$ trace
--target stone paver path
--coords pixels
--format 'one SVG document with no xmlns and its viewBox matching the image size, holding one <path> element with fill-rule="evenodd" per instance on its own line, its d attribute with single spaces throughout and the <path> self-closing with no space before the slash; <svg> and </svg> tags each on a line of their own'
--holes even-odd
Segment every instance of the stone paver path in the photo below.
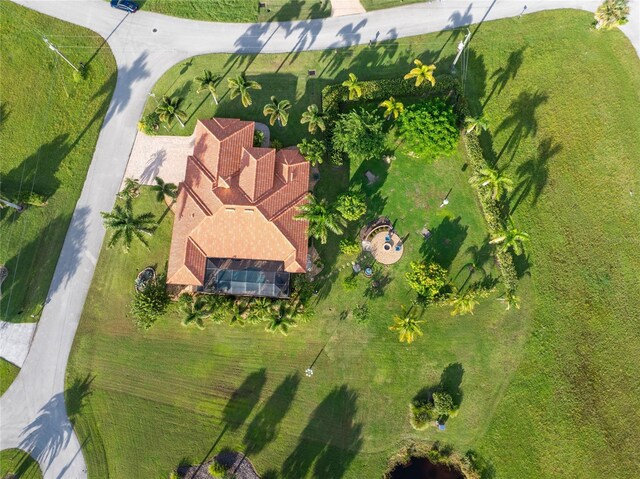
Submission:
<svg viewBox="0 0 640 479">
<path fill-rule="evenodd" d="M 332 10 L 331 16 L 334 17 L 344 16 L 358 14 L 362 14 L 366 12 L 359 0 L 331 0 Z"/>
</svg>

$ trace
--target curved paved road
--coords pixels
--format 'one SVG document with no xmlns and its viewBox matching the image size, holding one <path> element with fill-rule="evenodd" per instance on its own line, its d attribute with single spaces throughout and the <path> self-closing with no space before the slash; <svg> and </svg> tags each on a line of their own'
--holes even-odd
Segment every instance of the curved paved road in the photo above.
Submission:
<svg viewBox="0 0 640 479">
<path fill-rule="evenodd" d="M 343 17 L 276 24 L 224 24 L 189 21 L 142 12 L 129 16 L 112 9 L 102 0 L 69 1 L 65 0 L 14 0 L 19 3 L 52 16 L 90 28 L 106 38 L 116 58 L 118 69 L 117 85 L 105 119 L 90 168 L 67 234 L 50 290 L 49 297 L 23 368 L 16 380 L 0 400 L 0 449 L 19 447 L 31 453 L 41 465 L 46 479 L 83 479 L 87 477 L 81 446 L 67 418 L 63 392 L 67 360 L 103 239 L 104 231 L 99 213 L 111 209 L 124 172 L 136 133 L 136 123 L 151 87 L 170 66 L 193 55 L 213 52 L 268 53 L 323 49 L 366 43 L 380 32 L 379 40 L 416 35 L 488 20 L 520 15 L 526 2 L 518 0 L 479 0 L 469 1 L 449 0 Z M 548 9 L 575 8 L 593 11 L 600 1 L 551 0 L 533 0 L 527 9 L 527 13 Z M 633 0 L 633 17 L 624 30 L 640 51 L 638 0 Z"/>
</svg>

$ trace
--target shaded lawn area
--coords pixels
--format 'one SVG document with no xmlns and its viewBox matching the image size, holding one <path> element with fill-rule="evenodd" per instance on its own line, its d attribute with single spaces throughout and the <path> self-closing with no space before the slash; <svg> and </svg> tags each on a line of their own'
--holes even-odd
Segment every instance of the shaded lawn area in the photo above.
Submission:
<svg viewBox="0 0 640 479">
<path fill-rule="evenodd" d="M 0 397 L 6 391 L 18 375 L 20 368 L 9 362 L 4 359 L 0 358 Z"/>
<path fill-rule="evenodd" d="M 12 474 L 19 479 L 42 479 L 43 476 L 40 468 L 37 462 L 28 454 L 18 449 L 7 449 L 0 451 L 0 477 L 14 477 L 7 475 Z"/>
<path fill-rule="evenodd" d="M 393 278 L 382 297 L 369 300 L 373 316 L 366 327 L 340 314 L 363 300 L 364 280 L 351 292 L 341 286 L 354 258 L 337 256 L 335 238 L 322 250 L 332 271 L 340 271 L 320 292 L 316 318 L 285 337 L 268 335 L 259 327 L 208 326 L 204 332 L 183 328 L 172 315 L 145 334 L 136 330 L 127 315 L 136 273 L 149 264 L 164 264 L 168 251 L 170 215 L 166 217 L 148 252 L 136 247 L 128 257 L 115 250 L 103 250 L 72 352 L 67 382 L 94 374 L 93 390 L 77 422 L 80 438 L 92 437 L 86 456 L 92 477 L 164 475 L 184 458 L 196 463 L 224 445 L 248 451 L 259 472 L 274 468 L 284 477 L 379 477 L 388 456 L 410 438 L 445 441 L 462 451 L 472 447 L 493 463 L 497 477 L 607 477 L 614 463 L 616 477 L 634 477 L 639 464 L 635 452 L 640 443 L 639 346 L 638 328 L 640 247 L 630 234 L 640 224 L 638 156 L 640 66 L 630 43 L 618 32 L 601 33 L 590 30 L 591 15 L 585 12 L 555 11 L 483 24 L 473 39 L 466 88 L 474 114 L 485 104 L 492 129 L 481 138 L 486 151 L 519 185 L 511 202 L 517 224 L 531 235 L 528 263 L 520 259 L 522 310 L 507 313 L 492 298 L 479 306 L 474 316 L 451 318 L 447 308 L 430 308 L 425 315 L 424 336 L 411 346 L 401 345 L 387 328 L 394 313 L 412 298 L 402 277 L 411 258 L 420 257 L 418 232 L 426 222 L 433 230 L 446 221 L 444 231 L 466 231 L 457 254 L 451 260 L 451 275 L 458 284 L 486 234 L 459 155 L 428 165 L 398 153 L 371 207 L 389 215 L 403 235 L 409 233 L 404 259 L 386 271 Z M 306 134 L 298 119 L 308 103 L 319 103 L 321 88 L 353 71 L 362 79 L 404 75 L 415 55 L 447 72 L 454 53 L 457 33 L 443 32 L 378 46 L 338 52 L 245 57 L 222 55 L 194 58 L 195 69 L 234 74 L 247 68 L 248 77 L 263 82 L 264 91 L 252 92 L 254 104 L 249 110 L 223 99 L 217 115 L 258 119 L 270 94 L 295 100 L 288 128 L 272 128 L 274 136 L 291 145 Z M 441 376 L 461 386 L 462 408 L 443 433 L 413 431 L 408 424 L 408 402 L 421 388 L 439 383 Z M 157 83 L 156 94 L 182 92 L 191 119 L 186 129 L 174 127 L 173 133 L 190 134 L 196 119 L 216 113 L 212 100 L 196 94 L 190 78 L 179 76 L 180 64 Z M 351 165 L 350 173 L 323 165 L 318 191 L 331 198 L 352 179 L 361 181 L 360 165 Z M 137 204 L 162 214 L 145 193 Z M 312 379 L 299 377 L 319 353 Z M 447 210 L 437 208 L 448 188 L 453 188 Z M 310 68 L 318 69 L 319 78 L 306 77 Z M 385 176 L 383 165 L 379 163 L 370 166 Z M 460 216 L 460 228 L 451 225 Z"/>
<path fill-rule="evenodd" d="M 0 209 L 0 263 L 7 266 L 9 274 L 2 286 L 3 295 L 0 304 L 0 318 L 9 321 L 37 321 L 46 296 L 67 228 L 93 154 L 99 131 L 115 85 L 116 69 L 112 54 L 99 36 L 88 30 L 42 15 L 3 0 L 0 4 L 0 14 L 12 20 L 4 23 L 0 38 L 4 47 L 0 52 L 0 68 L 2 72 L 0 142 L 2 149 L 0 167 L 2 196 L 13 198 L 21 192 L 32 190 L 49 198 L 45 207 L 29 207 L 19 215 L 11 208 Z M 97 52 L 89 65 L 89 79 L 78 83 L 73 80 L 71 68 L 46 47 L 39 32 L 43 32 L 75 63 L 86 62 Z"/>
<path fill-rule="evenodd" d="M 297 20 L 328 17 L 331 12 L 330 0 L 295 0 L 291 1 L 281 0 L 266 1 L 266 7 L 259 7 L 259 2 L 252 0 L 138 0 L 141 9 L 162 14 L 197 20 L 224 22 L 245 22 L 249 23 L 260 22 Z"/>
</svg>

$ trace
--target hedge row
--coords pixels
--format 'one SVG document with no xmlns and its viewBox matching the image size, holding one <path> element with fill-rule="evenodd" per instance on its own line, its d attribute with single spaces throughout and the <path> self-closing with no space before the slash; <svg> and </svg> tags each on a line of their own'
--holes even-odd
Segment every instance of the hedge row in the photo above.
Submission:
<svg viewBox="0 0 640 479">
<path fill-rule="evenodd" d="M 449 75 L 442 75 L 437 77 L 435 86 L 425 85 L 416 88 L 414 80 L 407 80 L 400 78 L 373 80 L 359 82 L 362 90 L 362 94 L 359 100 L 368 101 L 385 100 L 391 96 L 398 97 L 412 96 L 417 97 L 429 97 L 438 96 L 443 97 L 450 101 L 459 120 L 462 121 L 469 114 L 466 100 L 462 92 L 461 84 L 456 78 Z M 348 88 L 339 84 L 333 84 L 325 87 L 322 91 L 322 111 L 327 114 L 330 122 L 336 117 L 340 109 L 340 104 L 348 101 Z"/>
<path fill-rule="evenodd" d="M 494 235 L 506 228 L 506 220 L 497 201 L 492 198 L 490 193 L 484 189 L 476 188 L 485 219 L 492 235 Z M 509 292 L 513 292 L 517 287 L 517 275 L 511 253 L 507 251 L 498 251 L 496 255 L 503 282 L 506 288 Z M 484 158 L 477 135 L 463 135 L 463 141 L 465 145 L 469 162 L 474 174 L 478 174 L 481 169 L 489 167 Z"/>
</svg>

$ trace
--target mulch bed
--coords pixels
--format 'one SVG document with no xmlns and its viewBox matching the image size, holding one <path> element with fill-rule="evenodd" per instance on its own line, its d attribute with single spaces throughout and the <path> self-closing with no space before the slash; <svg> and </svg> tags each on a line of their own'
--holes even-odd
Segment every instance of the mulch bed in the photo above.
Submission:
<svg viewBox="0 0 640 479">
<path fill-rule="evenodd" d="M 251 462 L 241 453 L 229 451 L 218 454 L 215 459 L 221 463 L 228 466 L 229 470 L 234 473 L 236 479 L 260 479 Z M 208 469 L 212 461 L 208 461 L 200 465 L 181 467 L 177 470 L 179 476 L 184 479 L 212 479 L 212 476 L 208 473 Z"/>
</svg>

